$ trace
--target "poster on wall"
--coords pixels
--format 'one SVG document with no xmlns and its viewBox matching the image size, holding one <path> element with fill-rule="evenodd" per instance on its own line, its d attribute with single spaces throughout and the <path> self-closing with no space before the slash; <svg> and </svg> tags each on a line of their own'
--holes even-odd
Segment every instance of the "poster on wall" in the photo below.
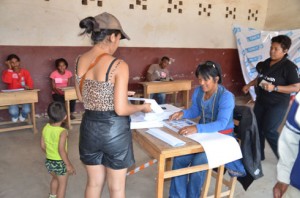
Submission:
<svg viewBox="0 0 300 198">
<path fill-rule="evenodd" d="M 241 66 L 242 72 L 245 82 L 245 83 L 249 83 L 251 81 L 256 78 L 257 74 L 256 67 L 257 63 L 265 60 L 270 57 L 269 53 L 271 44 L 271 39 L 275 36 L 282 35 L 286 35 L 290 37 L 292 41 L 292 44 L 288 52 L 288 58 L 295 63 L 298 67 L 300 72 L 300 29 L 291 30 L 273 31 L 267 31 L 259 30 L 247 27 L 243 27 L 238 25 L 233 25 L 233 33 L 235 37 Z M 249 93 L 254 101 L 256 99 L 256 95 L 252 86 Z"/>
</svg>

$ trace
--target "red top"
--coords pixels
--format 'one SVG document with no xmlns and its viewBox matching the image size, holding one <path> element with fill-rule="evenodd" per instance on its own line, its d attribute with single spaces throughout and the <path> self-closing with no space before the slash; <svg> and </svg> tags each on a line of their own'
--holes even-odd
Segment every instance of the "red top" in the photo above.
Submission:
<svg viewBox="0 0 300 198">
<path fill-rule="evenodd" d="M 18 73 L 17 73 L 10 69 L 4 70 L 2 74 L 2 81 L 7 84 L 7 88 L 10 89 L 16 89 L 23 88 L 22 83 L 21 85 L 22 77 L 23 77 L 26 85 L 31 89 L 33 89 L 33 81 L 30 75 L 29 71 L 25 70 L 27 69 L 20 68 L 20 72 Z"/>
</svg>

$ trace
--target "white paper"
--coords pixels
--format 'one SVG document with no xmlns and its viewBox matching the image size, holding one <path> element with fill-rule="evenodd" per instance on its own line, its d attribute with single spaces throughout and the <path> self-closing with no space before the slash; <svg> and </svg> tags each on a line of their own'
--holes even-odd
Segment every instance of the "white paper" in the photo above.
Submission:
<svg viewBox="0 0 300 198">
<path fill-rule="evenodd" d="M 142 98 L 140 98 L 128 97 L 128 100 L 140 101 L 144 101 L 145 103 L 149 103 L 151 104 L 151 108 L 153 112 L 157 113 L 161 113 L 165 112 L 163 110 L 157 103 L 154 99 Z"/>
<path fill-rule="evenodd" d="M 131 115 L 130 114 L 131 120 L 131 129 L 144 128 L 163 127 L 163 122 L 161 121 L 168 119 L 170 115 L 181 110 L 181 109 L 176 107 L 172 105 L 166 104 L 161 105 L 165 110 L 161 109 L 164 111 L 160 113 L 151 112 L 149 113 L 138 112 Z"/>
<path fill-rule="evenodd" d="M 150 129 L 147 131 L 146 132 L 163 141 L 174 147 L 177 147 L 185 145 L 185 142 L 165 132 L 159 129 Z"/>
<path fill-rule="evenodd" d="M 219 166 L 236 160 L 242 158 L 242 153 L 239 145 L 235 138 L 232 137 L 232 136 L 221 134 L 217 132 L 212 132 L 214 133 L 197 133 L 190 135 L 186 136 L 196 141 L 202 145 L 205 151 L 208 161 L 209 168 L 214 168 Z"/>
<path fill-rule="evenodd" d="M 159 127 L 163 127 L 163 123 L 161 121 L 157 120 L 145 120 L 145 113 L 141 112 L 137 112 L 131 115 L 130 116 L 131 120 L 130 127 L 132 129 L 152 128 Z"/>
<path fill-rule="evenodd" d="M 196 123 L 190 120 L 186 119 L 182 119 L 178 120 L 174 120 L 170 121 L 167 120 L 163 122 L 164 126 L 172 130 L 177 133 L 178 133 L 180 129 L 187 126 L 191 126 L 196 125 Z"/>
<path fill-rule="evenodd" d="M 163 123 L 158 121 L 143 121 L 139 122 L 131 122 L 130 125 L 130 129 L 136 129 L 151 128 L 158 128 L 163 127 Z"/>
<path fill-rule="evenodd" d="M 13 92 L 22 91 L 25 89 L 23 88 L 20 88 L 16 89 L 12 89 L 0 90 L 3 92 Z"/>
</svg>

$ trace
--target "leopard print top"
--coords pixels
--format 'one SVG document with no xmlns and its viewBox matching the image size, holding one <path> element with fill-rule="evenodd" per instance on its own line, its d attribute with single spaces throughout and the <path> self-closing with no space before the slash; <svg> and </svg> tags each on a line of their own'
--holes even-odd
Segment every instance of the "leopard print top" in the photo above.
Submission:
<svg viewBox="0 0 300 198">
<path fill-rule="evenodd" d="M 82 97 L 84 108 L 88 110 L 99 111 L 113 111 L 114 109 L 114 84 L 110 82 L 110 80 L 114 72 L 117 68 L 121 61 L 120 59 L 117 64 L 116 63 L 110 73 L 110 70 L 114 61 L 112 62 L 107 71 L 106 76 L 106 81 L 99 81 L 90 79 L 86 79 L 83 83 L 82 93 Z M 81 76 L 77 76 L 77 65 L 76 63 L 75 71 L 76 79 L 78 83 L 79 85 L 81 80 Z"/>
</svg>

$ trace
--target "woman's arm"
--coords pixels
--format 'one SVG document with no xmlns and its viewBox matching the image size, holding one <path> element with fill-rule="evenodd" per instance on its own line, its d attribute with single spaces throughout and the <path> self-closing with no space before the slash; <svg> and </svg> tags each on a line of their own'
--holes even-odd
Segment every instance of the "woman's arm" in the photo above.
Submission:
<svg viewBox="0 0 300 198">
<path fill-rule="evenodd" d="M 76 79 L 75 82 L 75 88 L 76 94 L 78 98 L 79 101 L 82 102 L 82 96 L 80 90 L 79 85 Z"/>
<path fill-rule="evenodd" d="M 68 135 L 66 130 L 64 131 L 60 134 L 59 145 L 58 144 L 59 150 L 58 148 L 60 156 L 64 162 L 66 166 L 67 170 L 68 173 L 71 174 L 76 174 L 75 170 L 68 157 L 68 155 L 66 151 L 66 147 L 67 137 Z"/>
<path fill-rule="evenodd" d="M 275 85 L 269 84 L 266 86 L 266 90 L 269 91 L 275 91 L 281 93 L 289 94 L 295 92 L 299 92 L 300 87 L 300 83 L 295 83 L 297 84 L 293 84 L 285 86 L 280 86 L 282 85 L 277 86 L 277 90 L 275 90 Z"/>
<path fill-rule="evenodd" d="M 199 87 L 197 88 L 196 88 L 192 96 L 192 103 L 191 107 L 185 110 L 183 110 L 183 114 L 182 118 L 186 118 L 190 119 L 197 118 L 197 117 L 201 116 L 202 111 L 201 107 L 197 101 L 201 101 L 202 99 L 203 98 L 198 98 L 199 93 L 201 88 Z"/>
<path fill-rule="evenodd" d="M 245 94 L 249 92 L 250 87 L 253 86 L 257 85 L 257 76 L 255 79 L 251 81 L 242 88 L 242 90 Z"/>
<path fill-rule="evenodd" d="M 128 102 L 128 95 L 127 97 L 128 92 L 128 88 L 129 72 L 128 65 L 123 61 L 122 60 L 119 64 L 115 74 L 114 98 L 114 103 L 115 111 L 118 115 L 123 116 L 132 114 L 139 111 L 146 112 L 150 112 L 151 108 L 149 103 L 147 103 L 140 105 L 133 105 Z"/>
<path fill-rule="evenodd" d="M 56 89 L 55 79 L 51 79 L 51 83 L 52 89 L 55 93 L 59 95 L 63 95 L 63 91 L 57 88 Z"/>
</svg>

